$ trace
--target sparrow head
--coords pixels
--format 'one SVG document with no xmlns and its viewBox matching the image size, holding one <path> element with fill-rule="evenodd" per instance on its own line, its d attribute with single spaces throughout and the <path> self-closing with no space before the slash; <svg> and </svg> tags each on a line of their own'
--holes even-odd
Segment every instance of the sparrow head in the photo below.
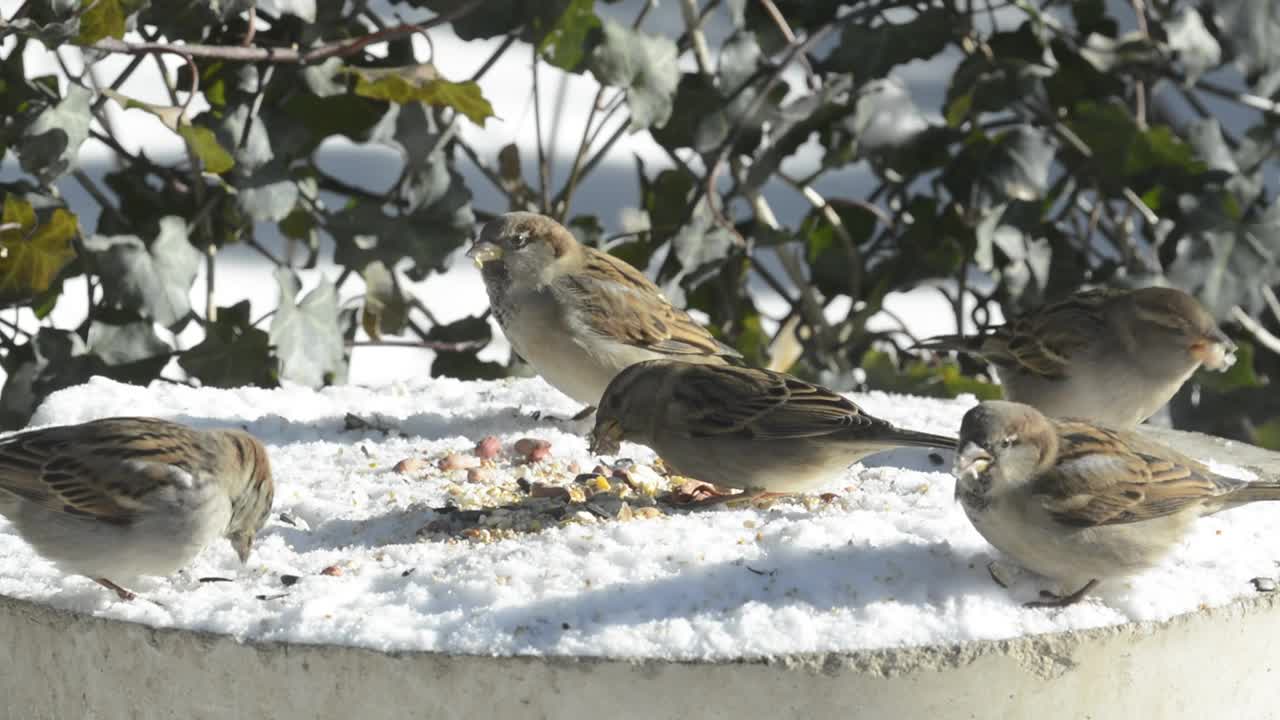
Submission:
<svg viewBox="0 0 1280 720">
<path fill-rule="evenodd" d="M 1172 288 L 1150 287 L 1134 291 L 1130 297 L 1131 303 L 1125 316 L 1133 323 L 1132 336 L 1139 351 L 1154 359 L 1167 357 L 1182 364 L 1189 358 L 1213 370 L 1225 370 L 1233 363 L 1236 346 L 1225 334 L 1205 307 L 1186 292 Z"/>
<path fill-rule="evenodd" d="M 1045 416 L 1031 406 L 1006 401 L 987 401 L 969 410 L 963 418 L 953 470 L 958 486 L 968 493 L 978 495 L 998 493 L 1011 485 L 1025 481 L 1052 464 L 1056 457 L 1058 441 L 1055 428 Z"/>
<path fill-rule="evenodd" d="M 262 443 L 251 435 L 242 431 L 228 430 L 218 432 L 226 450 L 227 461 L 235 463 L 227 474 L 228 490 L 232 506 L 232 514 L 226 533 L 242 563 L 247 562 L 257 533 L 265 524 L 271 510 L 274 494 L 274 486 L 268 455 Z"/>
<path fill-rule="evenodd" d="M 617 454 L 621 440 L 626 439 L 643 442 L 650 436 L 661 408 L 661 392 L 664 386 L 668 367 L 673 361 L 653 360 L 633 364 L 615 376 L 606 389 L 597 407 L 595 426 L 591 435 L 591 452 L 604 455 Z"/>
<path fill-rule="evenodd" d="M 560 267 L 581 254 L 581 247 L 571 232 L 550 217 L 528 212 L 511 212 L 500 216 L 486 224 L 475 242 L 467 253 L 478 265 L 487 280 L 505 274 L 513 285 L 535 287 L 545 285 L 555 278 Z"/>
</svg>

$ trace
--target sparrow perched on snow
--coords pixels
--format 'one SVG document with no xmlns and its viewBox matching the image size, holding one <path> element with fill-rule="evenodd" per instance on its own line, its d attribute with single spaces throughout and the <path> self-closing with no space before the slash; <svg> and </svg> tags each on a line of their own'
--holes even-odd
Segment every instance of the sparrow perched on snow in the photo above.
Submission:
<svg viewBox="0 0 1280 720">
<path fill-rule="evenodd" d="M 918 346 L 927 349 L 951 349 L 982 357 L 996 367 L 1007 400 L 1029 404 L 1053 417 L 1077 417 L 1121 428 L 1135 427 L 1160 409 L 1200 365 L 1220 371 L 1232 364 L 1235 346 L 1200 303 L 1184 292 L 1170 288 L 1150 287 L 1134 290 L 1089 290 L 1022 316 L 980 337 L 944 336 L 924 341 Z"/>
<path fill-rule="evenodd" d="M 1028 606 L 1062 606 L 1078 601 L 1101 580 L 1136 573 L 1157 564 L 1186 534 L 1196 518 L 1253 502 L 1280 500 L 1280 483 L 1243 481 L 1217 475 L 1201 463 L 1130 431 L 1115 430 L 1074 419 L 1053 420 L 1028 405 L 990 400 L 971 409 L 963 418 L 954 470 L 957 498 L 977 530 L 995 547 L 1025 567 L 1075 590 Z"/>
<path fill-rule="evenodd" d="M 607 254 L 580 244 L 566 228 L 547 216 L 512 211 L 488 223 L 467 254 L 480 266 L 494 315 L 517 353 L 553 386 L 574 399 L 589 406 L 579 417 L 586 417 L 614 376 L 623 368 L 643 360 L 671 357 L 689 361 L 720 364 L 740 354 L 718 341 L 685 312 L 671 305 L 651 281 L 630 265 Z"/>
<path fill-rule="evenodd" d="M 898 428 L 863 412 L 851 401 L 829 390 L 771 370 L 659 360 L 636 364 L 623 370 L 610 384 L 601 400 L 592 437 L 592 453 L 614 455 L 623 439 L 649 446 L 681 474 L 721 486 L 742 489 L 752 495 L 801 492 L 820 485 L 854 462 L 879 451 L 902 446 L 954 448 L 955 439 Z"/>
<path fill-rule="evenodd" d="M 7 517 L 21 537 L 40 554 L 68 572 L 85 575 L 129 601 L 134 595 L 108 578 L 169 574 L 187 564 L 214 538 L 227 537 L 242 562 L 247 561 L 256 533 L 264 524 L 273 500 L 273 483 L 266 450 L 259 441 L 241 430 L 201 431 L 160 419 L 125 417 L 28 431 L 0 440 L 0 513 Z"/>
</svg>

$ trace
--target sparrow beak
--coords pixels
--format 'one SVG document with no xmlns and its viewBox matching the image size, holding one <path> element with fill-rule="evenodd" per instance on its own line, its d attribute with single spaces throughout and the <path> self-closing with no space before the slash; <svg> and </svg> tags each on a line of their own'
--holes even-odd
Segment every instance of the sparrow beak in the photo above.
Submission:
<svg viewBox="0 0 1280 720">
<path fill-rule="evenodd" d="M 992 463 L 993 459 L 989 453 L 973 442 L 968 442 L 954 459 L 953 474 L 961 481 L 969 481 L 976 480 L 984 474 Z"/>
<path fill-rule="evenodd" d="M 1236 344 L 1219 329 L 1215 328 L 1203 337 L 1194 342 L 1189 349 L 1191 355 L 1198 360 L 1206 367 L 1212 370 L 1224 371 L 1233 365 L 1236 359 L 1234 353 L 1237 348 Z"/>
<path fill-rule="evenodd" d="M 254 540 L 254 535 L 251 533 L 236 533 L 228 537 L 242 564 L 247 563 L 252 547 Z"/>
<path fill-rule="evenodd" d="M 489 241 L 476 241 L 466 254 L 469 258 L 473 259 L 478 267 L 482 267 L 487 262 L 500 260 L 503 256 L 503 249 L 498 245 Z"/>
<path fill-rule="evenodd" d="M 598 419 L 592 433 L 592 439 L 590 450 L 593 454 L 602 455 L 614 455 L 619 451 L 621 441 L 623 437 L 623 428 L 617 420 L 611 419 Z"/>
</svg>

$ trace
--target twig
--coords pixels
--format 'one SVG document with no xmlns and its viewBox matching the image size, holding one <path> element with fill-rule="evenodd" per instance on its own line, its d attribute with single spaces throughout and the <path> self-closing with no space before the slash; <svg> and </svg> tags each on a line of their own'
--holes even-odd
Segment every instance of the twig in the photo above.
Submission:
<svg viewBox="0 0 1280 720">
<path fill-rule="evenodd" d="M 106 195 L 88 175 L 81 169 L 72 170 L 72 176 L 91 197 L 97 202 L 104 212 L 110 214 L 123 227 L 128 227 L 129 223 Z"/>
<path fill-rule="evenodd" d="M 591 129 L 596 113 L 600 110 L 600 106 L 606 87 L 601 85 L 598 89 L 587 116 L 582 135 L 569 175 L 564 188 L 554 201 L 556 217 L 560 219 L 567 217 L 573 194 L 575 190 L 584 159 L 589 149 L 592 140 Z M 602 127 L 608 117 L 601 120 Z"/>
<path fill-rule="evenodd" d="M 680 5 L 696 63 L 700 74 L 708 78 L 714 86 L 716 79 L 710 53 L 705 35 L 701 27 L 701 17 L 699 13 L 696 0 L 681 0 Z"/>
<path fill-rule="evenodd" d="M 464 352 L 481 349 L 486 346 L 487 342 L 475 341 L 462 341 L 454 342 L 419 340 L 397 340 L 386 339 L 378 340 L 346 341 L 345 347 L 408 347 L 441 352 Z"/>
<path fill-rule="evenodd" d="M 798 183 L 783 172 L 778 172 L 779 176 L 799 191 L 812 206 L 820 211 L 823 217 L 831 226 L 845 248 L 849 263 L 849 294 L 855 301 L 860 298 L 863 270 L 862 258 L 856 242 L 833 206 L 815 189 L 810 185 Z M 870 212 L 888 227 L 894 227 L 893 219 L 879 207 L 864 201 L 854 199 L 849 201 Z"/>
<path fill-rule="evenodd" d="M 288 265 L 285 262 L 278 258 L 265 247 L 251 233 L 245 237 L 246 245 L 253 249 L 270 261 L 278 267 L 285 267 Z"/>
<path fill-rule="evenodd" d="M 1272 289 L 1264 283 L 1261 287 L 1261 292 L 1264 299 L 1274 318 L 1280 322 L 1280 301 Z"/>
<path fill-rule="evenodd" d="M 1140 78 L 1135 78 L 1134 90 L 1135 100 L 1135 122 L 1139 129 L 1145 132 L 1148 128 L 1147 121 L 1147 109 L 1146 86 L 1145 81 Z M 1135 14 L 1138 33 L 1142 38 L 1149 40 L 1150 36 L 1146 12 L 1146 0 L 1131 0 L 1131 4 Z"/>
<path fill-rule="evenodd" d="M 552 211 L 549 194 L 550 178 L 550 164 L 545 154 L 541 121 L 539 72 L 538 68 L 539 60 L 536 46 L 532 46 L 532 73 L 533 99 L 539 178 L 539 191 L 542 211 L 548 213 Z"/>
<path fill-rule="evenodd" d="M 1238 304 L 1231 308 L 1231 315 L 1238 323 L 1252 334 L 1257 341 L 1275 353 L 1280 354 L 1280 339 L 1274 335 L 1244 311 Z"/>
<path fill-rule="evenodd" d="M 723 144 L 707 174 L 703 189 L 706 194 L 708 208 L 717 224 L 726 229 L 739 245 L 745 245 L 745 240 L 716 204 L 716 182 L 721 169 L 746 127 L 746 122 L 739 122 Z M 791 44 L 785 56 L 772 71 L 747 110 L 742 117 L 747 118 L 756 117 L 771 91 L 780 80 L 783 72 L 797 56 L 801 55 L 816 45 L 835 25 L 827 24 L 816 30 L 803 42 Z M 698 200 L 696 196 L 692 202 L 695 207 Z"/>
<path fill-rule="evenodd" d="M 254 0 L 249 7 L 247 21 L 247 30 L 245 36 L 241 42 L 241 47 L 252 47 L 252 42 L 256 34 L 257 4 L 256 0 Z"/>
<path fill-rule="evenodd" d="M 759 0 L 760 4 L 770 16 L 787 42 L 792 44 L 796 43 L 796 37 L 785 17 L 772 0 Z M 806 56 L 802 55 L 799 60 L 806 73 L 807 80 L 810 88 L 816 88 L 820 85 L 820 81 L 814 69 Z"/>
<path fill-rule="evenodd" d="M 1227 99 L 1260 111 L 1275 118 L 1280 118 L 1280 104 L 1260 96 L 1233 90 L 1202 79 L 1194 83 L 1195 87 L 1222 98 Z M 1185 79 L 1181 79 L 1172 74 L 1172 78 L 1185 82 Z"/>
<path fill-rule="evenodd" d="M 143 54 L 162 52 L 184 53 L 194 58 L 220 59 L 225 61 L 312 64 L 334 57 L 348 57 L 358 53 L 369 45 L 416 33 L 451 22 L 470 13 L 482 4 L 482 0 L 470 0 L 450 12 L 441 14 L 422 23 L 400 25 L 346 41 L 318 46 L 304 51 L 293 48 L 275 48 L 213 45 L 195 43 L 177 44 L 154 42 L 129 42 L 113 38 L 104 38 L 88 46 L 96 50 L 112 53 Z"/>
</svg>

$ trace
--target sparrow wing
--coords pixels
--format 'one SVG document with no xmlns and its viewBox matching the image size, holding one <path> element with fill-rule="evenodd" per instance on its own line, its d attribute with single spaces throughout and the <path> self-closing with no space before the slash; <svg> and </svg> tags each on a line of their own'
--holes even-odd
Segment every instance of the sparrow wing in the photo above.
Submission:
<svg viewBox="0 0 1280 720">
<path fill-rule="evenodd" d="M 626 344 L 673 356 L 710 355 L 740 357 L 740 353 L 720 342 L 685 312 L 673 306 L 662 294 L 658 287 L 632 266 L 610 255 L 591 248 L 583 248 L 587 252 L 584 270 L 562 278 L 566 286 L 584 308 L 580 317 L 593 331 Z"/>
<path fill-rule="evenodd" d="M 112 418 L 73 426 L 56 427 L 25 432 L 0 441 L 0 489 L 51 511 L 121 525 L 131 524 L 145 505 L 142 499 L 164 485 L 191 482 L 192 449 L 201 449 L 201 444 L 193 441 L 194 431 L 175 424 L 148 418 Z"/>
</svg>

